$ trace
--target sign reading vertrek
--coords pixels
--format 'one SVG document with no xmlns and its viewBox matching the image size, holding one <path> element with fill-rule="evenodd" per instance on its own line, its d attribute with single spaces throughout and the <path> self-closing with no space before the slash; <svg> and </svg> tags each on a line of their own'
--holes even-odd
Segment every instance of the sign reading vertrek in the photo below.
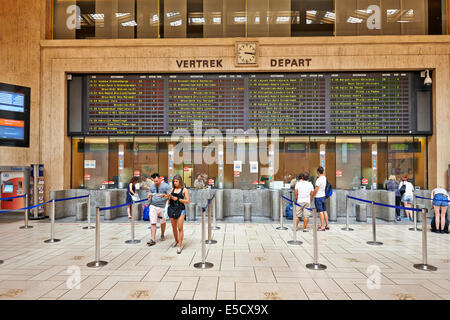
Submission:
<svg viewBox="0 0 450 320">
<path fill-rule="evenodd" d="M 223 68 L 223 59 L 189 59 L 181 60 L 177 59 L 176 62 L 178 68 L 181 69 L 207 68 Z M 312 58 L 272 58 L 269 65 L 274 68 L 277 67 L 292 67 L 290 68 L 299 67 L 311 67 Z"/>
</svg>

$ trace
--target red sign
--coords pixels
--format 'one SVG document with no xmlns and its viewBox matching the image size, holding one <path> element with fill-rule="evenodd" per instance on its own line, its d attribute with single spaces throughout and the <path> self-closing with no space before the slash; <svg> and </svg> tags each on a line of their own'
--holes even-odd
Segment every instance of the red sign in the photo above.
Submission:
<svg viewBox="0 0 450 320">
<path fill-rule="evenodd" d="M 189 172 L 190 171 L 190 167 L 184 167 L 184 172 Z"/>
<path fill-rule="evenodd" d="M 240 177 L 240 171 L 234 171 L 234 176 L 236 177 Z"/>
<path fill-rule="evenodd" d="M 214 179 L 209 179 L 208 182 L 209 185 L 214 185 Z"/>
<path fill-rule="evenodd" d="M 85 174 L 84 176 L 84 180 L 90 180 L 90 176 L 91 178 L 90 174 Z"/>
<path fill-rule="evenodd" d="M 367 178 L 363 178 L 362 180 L 362 184 L 365 185 L 369 184 L 368 183 L 368 179 Z"/>
<path fill-rule="evenodd" d="M 259 181 L 253 181 L 252 184 L 257 185 L 255 184 L 259 184 Z"/>
<path fill-rule="evenodd" d="M 139 170 L 135 170 L 134 172 L 134 176 L 139 177 L 140 175 L 140 171 Z"/>
<path fill-rule="evenodd" d="M 108 184 L 108 181 L 103 181 L 102 184 Z"/>
<path fill-rule="evenodd" d="M 109 184 L 114 184 L 114 181 L 109 181 Z"/>
<path fill-rule="evenodd" d="M 342 177 L 342 170 L 337 170 L 336 173 L 336 177 Z"/>
</svg>

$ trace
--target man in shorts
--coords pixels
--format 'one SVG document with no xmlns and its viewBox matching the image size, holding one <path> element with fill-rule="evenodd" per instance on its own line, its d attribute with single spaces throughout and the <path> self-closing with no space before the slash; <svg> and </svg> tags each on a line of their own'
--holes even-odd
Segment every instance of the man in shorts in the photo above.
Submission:
<svg viewBox="0 0 450 320">
<path fill-rule="evenodd" d="M 310 208 L 313 197 L 312 195 L 314 188 L 312 184 L 309 180 L 309 173 L 306 172 L 299 175 L 299 180 L 296 184 L 294 193 L 296 201 L 301 207 L 294 205 L 294 208 L 296 216 L 296 228 L 298 224 L 301 217 L 303 217 L 303 232 L 308 232 L 307 228 L 310 212 L 307 208 Z"/>
<path fill-rule="evenodd" d="M 158 173 L 154 173 L 151 177 L 154 184 L 150 187 L 150 191 L 148 197 L 150 203 L 149 214 L 149 218 L 151 226 L 151 238 L 147 245 L 152 246 L 156 244 L 156 226 L 158 219 L 160 219 L 161 229 L 161 241 L 165 240 L 164 234 L 166 226 L 166 222 L 162 212 L 164 212 L 167 200 L 165 197 L 170 191 L 170 186 L 162 180 Z"/>
<path fill-rule="evenodd" d="M 318 178 L 316 179 L 315 188 L 313 192 L 314 200 L 316 209 L 320 216 L 321 225 L 318 229 L 318 231 L 322 231 L 329 230 L 328 221 L 328 215 L 326 209 L 326 195 L 325 191 L 327 182 L 327 180 L 324 174 L 324 168 L 320 165 L 317 170 Z M 324 226 L 324 219 L 326 223 Z"/>
</svg>

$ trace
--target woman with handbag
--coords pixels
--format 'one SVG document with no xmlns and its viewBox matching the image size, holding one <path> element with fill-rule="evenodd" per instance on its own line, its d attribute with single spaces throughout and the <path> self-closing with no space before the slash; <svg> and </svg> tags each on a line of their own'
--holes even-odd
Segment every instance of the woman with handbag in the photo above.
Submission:
<svg viewBox="0 0 450 320">
<path fill-rule="evenodd" d="M 183 226 L 185 218 L 186 213 L 185 209 L 185 205 L 190 204 L 189 194 L 188 190 L 184 188 L 184 184 L 182 179 L 180 175 L 175 175 L 173 179 L 173 187 L 167 197 L 169 201 L 168 211 L 168 215 L 171 221 L 175 241 L 172 246 L 177 248 L 177 254 L 180 254 L 182 250 L 182 245 L 184 233 Z"/>
<path fill-rule="evenodd" d="M 135 196 L 137 196 L 136 191 L 136 186 L 135 186 L 138 181 L 138 178 L 136 177 L 132 177 L 130 180 L 127 190 L 126 201 L 126 203 L 129 203 L 133 201 Z M 131 214 L 132 206 L 130 203 L 127 208 L 128 218 L 131 219 Z"/>
</svg>

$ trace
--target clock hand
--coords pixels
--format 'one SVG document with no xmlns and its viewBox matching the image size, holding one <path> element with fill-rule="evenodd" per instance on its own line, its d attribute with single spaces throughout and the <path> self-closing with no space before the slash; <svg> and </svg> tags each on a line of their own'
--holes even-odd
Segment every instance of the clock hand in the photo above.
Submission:
<svg viewBox="0 0 450 320">
<path fill-rule="evenodd" d="M 250 52 L 243 52 L 246 54 L 254 55 L 256 53 Z"/>
</svg>

